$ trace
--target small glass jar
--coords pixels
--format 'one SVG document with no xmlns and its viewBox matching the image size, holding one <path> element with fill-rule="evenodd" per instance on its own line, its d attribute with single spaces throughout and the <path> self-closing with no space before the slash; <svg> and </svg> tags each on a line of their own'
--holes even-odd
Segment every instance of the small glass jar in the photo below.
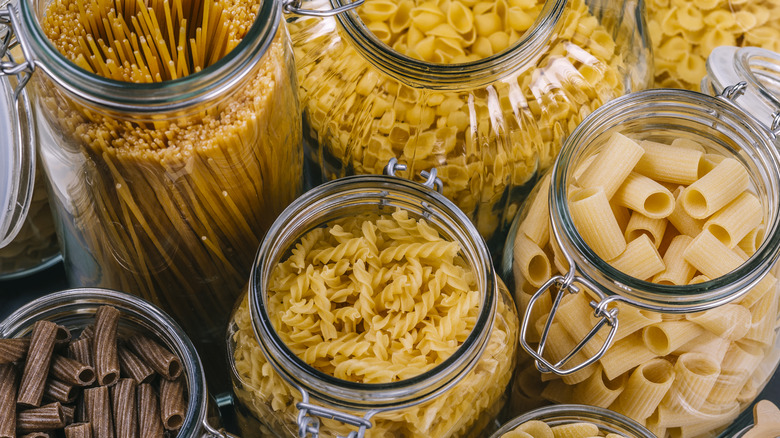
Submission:
<svg viewBox="0 0 780 438">
<path fill-rule="evenodd" d="M 507 49 L 483 59 L 457 64 L 440 64 L 411 58 L 383 43 L 359 17 L 360 8 L 329 18 L 288 18 L 296 60 L 303 117 L 306 160 L 314 183 L 354 174 L 377 174 L 392 156 L 409 165 L 407 176 L 414 176 L 421 170 L 436 167 L 447 182 L 443 194 L 461 208 L 476 226 L 495 255 L 504 242 L 507 228 L 536 175 L 551 165 L 563 140 L 586 115 L 608 100 L 649 85 L 652 71 L 645 30 L 643 1 L 541 0 L 532 3 L 538 14 L 532 25 Z M 497 14 L 509 14 L 507 2 L 496 2 Z M 312 8 L 327 2 L 306 1 Z"/>
<path fill-rule="evenodd" d="M 651 432 L 633 420 L 609 410 L 597 407 L 582 405 L 556 405 L 536 409 L 516 417 L 501 427 L 491 438 L 500 438 L 505 434 L 513 430 L 522 424 L 531 421 L 541 421 L 551 427 L 579 423 L 588 423 L 598 426 L 600 434 L 605 435 L 611 433 L 618 434 L 625 438 L 656 438 Z"/>
<path fill-rule="evenodd" d="M 268 436 L 287 437 L 321 433 L 326 436 L 416 436 L 439 437 L 484 436 L 506 401 L 508 385 L 514 368 L 518 322 L 515 306 L 504 285 L 495 275 L 486 245 L 466 216 L 452 203 L 430 188 L 400 178 L 385 176 L 352 176 L 330 182 L 313 189 L 297 200 L 277 219 L 260 247 L 246 296 L 238 303 L 228 330 L 229 353 L 241 433 L 243 437 Z M 333 221 L 367 214 L 389 215 L 398 210 L 417 220 L 422 218 L 446 240 L 460 244 L 459 255 L 474 274 L 479 306 L 468 319 L 475 325 L 448 358 L 424 372 L 383 383 L 367 383 L 343 379 L 315 368 L 290 349 L 270 320 L 268 307 L 271 273 L 282 259 L 306 246 L 295 246 L 302 236 Z M 434 325 L 445 331 L 453 330 L 446 321 Z M 389 302 L 376 296 L 377 309 Z M 403 367 L 417 367 L 404 362 Z"/>
<path fill-rule="evenodd" d="M 281 3 L 265 0 L 209 6 L 225 11 L 211 20 L 227 20 L 219 29 L 243 29 L 220 59 L 198 71 L 161 82 L 141 83 L 112 79 L 94 74 L 61 53 L 47 32 L 63 36 L 56 20 L 71 16 L 64 11 L 54 12 L 47 8 L 73 6 L 83 0 L 68 2 L 39 1 L 8 5 L 0 14 L 3 23 L 9 23 L 26 61 L 5 65 L 1 74 L 17 76 L 17 90 L 27 84 L 35 114 L 41 165 L 49 179 L 50 196 L 69 283 L 75 287 L 102 287 L 129 292 L 151 301 L 173 316 L 182 325 L 201 353 L 211 386 L 226 389 L 230 386 L 223 359 L 225 327 L 241 286 L 245 283 L 260 239 L 278 214 L 303 191 L 303 161 L 297 88 L 289 37 L 282 23 Z M 206 44 L 199 37 L 189 44 L 206 52 Z M 222 55 L 215 49 L 198 57 Z M 141 10 L 139 20 L 149 19 L 147 10 Z M 136 3 L 124 0 L 125 12 Z M 99 44 L 123 44 L 117 40 Z M 182 29 L 179 41 L 186 41 Z"/>
<path fill-rule="evenodd" d="M 684 90 L 659 89 L 636 93 L 613 100 L 589 116 L 568 139 L 548 178 L 549 198 L 544 184 L 538 185 L 516 220 L 505 249 L 501 272 L 513 282 L 515 298 L 523 315 L 520 340 L 525 351 L 532 355 L 521 360 L 513 394 L 514 407 L 549 402 L 590 404 L 614 409 L 642 423 L 658 436 L 703 436 L 723 431 L 757 396 L 780 362 L 780 349 L 775 328 L 780 314 L 777 258 L 780 251 L 780 206 L 777 201 L 780 178 L 774 135 L 764 129 L 760 122 L 734 105 L 731 86 L 718 98 Z M 684 283 L 656 283 L 631 277 L 600 258 L 574 225 L 569 199 L 577 193 L 571 185 L 585 160 L 601 150 L 616 131 L 637 141 L 697 143 L 704 147 L 704 154 L 713 164 L 724 157 L 736 160 L 747 170 L 749 190 L 758 199 L 761 222 L 744 244 L 728 247 L 740 258 L 736 268 L 715 278 L 701 278 Z M 549 238 L 540 253 L 534 251 L 526 222 L 533 203 L 540 205 L 540 223 L 549 221 Z M 630 398 L 650 389 L 634 390 L 645 379 L 660 391 L 639 410 Z M 729 323 L 720 331 L 704 321 L 708 318 Z M 664 345 L 654 343 L 658 339 L 669 341 Z M 663 236 L 655 237 L 662 246 Z"/>
<path fill-rule="evenodd" d="M 158 340 L 181 360 L 183 376 L 187 386 L 188 397 L 187 401 L 188 409 L 182 426 L 177 435 L 183 437 L 229 437 L 223 430 L 215 428 L 211 423 L 218 424 L 219 417 L 209 399 L 205 378 L 199 357 L 192 343 L 180 326 L 167 315 L 152 304 L 135 296 L 111 290 L 91 288 L 58 291 L 41 297 L 21 307 L 0 323 L 0 338 L 17 338 L 29 336 L 36 321 L 47 320 L 68 328 L 73 334 L 77 334 L 89 325 L 94 323 L 95 313 L 99 307 L 109 305 L 121 311 L 118 329 L 119 335 L 130 335 L 136 333 L 149 335 Z"/>
</svg>

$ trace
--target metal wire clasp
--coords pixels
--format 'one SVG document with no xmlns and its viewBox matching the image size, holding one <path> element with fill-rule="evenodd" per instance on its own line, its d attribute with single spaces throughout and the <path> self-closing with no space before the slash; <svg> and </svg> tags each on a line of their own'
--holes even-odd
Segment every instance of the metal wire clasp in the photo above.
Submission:
<svg viewBox="0 0 780 438">
<path fill-rule="evenodd" d="M 421 170 L 420 175 L 427 180 L 421 185 L 434 189 L 441 194 L 443 191 L 443 182 L 437 175 L 437 168 L 433 168 L 429 171 Z M 389 176 L 395 176 L 396 171 L 404 171 L 408 169 L 406 164 L 399 163 L 397 159 L 393 156 L 388 162 L 384 169 L 384 173 Z"/>
<path fill-rule="evenodd" d="M 13 4 L 8 3 L 4 9 L 0 9 L 0 25 L 4 25 L 6 29 L 0 28 L 0 76 L 15 76 L 18 82 L 14 88 L 14 99 L 17 99 L 31 77 L 34 70 L 34 64 L 26 42 L 18 33 L 19 25 L 18 20 L 18 12 Z M 9 51 L 17 42 L 21 47 L 24 57 L 24 61 L 16 63 Z M 6 33 L 1 33 L 3 29 Z"/>
<path fill-rule="evenodd" d="M 346 424 L 358 427 L 358 431 L 352 431 L 345 437 L 337 437 L 340 438 L 363 438 L 367 429 L 373 427 L 370 418 L 380 411 L 374 410 L 370 410 L 362 417 L 349 414 L 309 403 L 309 396 L 307 391 L 300 387 L 297 387 L 302 396 L 302 401 L 295 405 L 299 410 L 297 419 L 298 427 L 298 434 L 299 438 L 318 438 L 320 425 L 321 425 L 320 418 L 327 418 L 336 420 Z"/>
<path fill-rule="evenodd" d="M 353 9 L 363 4 L 365 0 L 356 0 L 348 4 L 327 10 L 317 10 L 301 8 L 302 4 L 302 0 L 284 0 L 282 4 L 283 11 L 286 13 L 305 16 L 325 17 L 333 16 Z"/>
</svg>

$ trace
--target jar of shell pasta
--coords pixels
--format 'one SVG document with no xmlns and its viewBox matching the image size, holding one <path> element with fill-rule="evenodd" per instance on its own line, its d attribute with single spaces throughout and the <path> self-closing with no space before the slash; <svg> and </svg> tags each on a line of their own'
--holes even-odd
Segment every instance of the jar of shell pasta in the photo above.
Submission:
<svg viewBox="0 0 780 438">
<path fill-rule="evenodd" d="M 518 321 L 514 303 L 502 282 L 495 275 L 486 245 L 467 217 L 451 202 L 430 188 L 408 180 L 387 176 L 351 176 L 323 184 L 294 202 L 276 221 L 261 245 L 246 295 L 238 302 L 227 334 L 241 436 L 308 436 L 393 437 L 408 436 L 443 437 L 485 436 L 495 429 L 494 420 L 504 405 L 515 362 Z M 432 186 L 439 179 L 427 173 Z"/>
<path fill-rule="evenodd" d="M 554 436 L 581 437 L 634 438 L 656 438 L 651 432 L 635 421 L 607 409 L 586 405 L 564 404 L 539 408 L 516 417 L 501 427 L 491 438 L 538 438 Z"/>
<path fill-rule="evenodd" d="M 66 356 L 72 359 L 79 357 L 73 344 L 86 340 L 93 362 L 89 368 L 95 370 L 91 377 L 96 380 L 95 385 L 99 385 L 98 346 L 98 334 L 104 326 L 98 324 L 96 315 L 101 307 L 109 306 L 119 312 L 112 333 L 121 350 L 127 339 L 136 335 L 148 337 L 178 359 L 175 366 L 169 368 L 171 372 L 181 373 L 178 379 L 184 381 L 184 415 L 176 420 L 176 427 L 166 432 L 167 436 L 190 437 L 233 437 L 217 426 L 220 421 L 219 415 L 208 395 L 206 380 L 198 354 L 193 344 L 182 329 L 173 319 L 150 302 L 129 294 L 105 289 L 84 288 L 59 291 L 40 297 L 17 310 L 0 323 L 0 375 L 10 367 L 17 368 L 17 376 L 23 381 L 22 368 L 26 369 L 24 357 L 9 364 L 4 361 L 13 351 L 12 345 L 3 341 L 26 339 L 30 341 L 25 347 L 26 354 L 32 355 L 35 348 L 33 344 L 38 342 L 35 334 L 36 321 L 48 321 L 58 327 L 53 356 Z M 114 398 L 125 380 L 134 380 L 132 387 L 140 393 L 142 386 L 152 386 L 156 394 L 164 394 L 164 389 L 157 390 L 157 380 L 163 380 L 162 376 L 139 380 L 125 369 L 124 353 L 120 353 L 121 379 L 113 383 L 112 392 Z M 51 403 L 58 392 L 50 389 L 59 377 L 52 377 L 46 384 L 42 404 Z M 65 415 L 66 422 L 78 425 L 83 419 L 82 415 L 94 415 L 88 411 L 82 414 L 78 408 Z M 117 419 L 116 407 L 108 414 L 114 416 L 113 425 L 123 424 L 123 432 L 129 432 L 132 423 L 123 423 Z M 68 401 L 62 400 L 61 405 L 66 412 L 71 403 L 76 406 L 75 400 Z M 158 415 L 165 402 L 163 397 L 156 402 Z M 82 389 L 65 383 L 60 384 L 71 388 L 66 394 Z M 20 427 L 22 416 L 17 416 L 17 426 Z M 135 358 L 147 359 L 144 355 L 138 354 Z M 139 417 L 143 420 L 144 414 L 138 412 Z M 23 384 L 19 382 L 20 393 Z M 97 435 L 97 426 L 93 424 Z"/>
<path fill-rule="evenodd" d="M 15 90 L 29 90 L 35 111 L 41 165 L 50 180 L 50 195 L 69 282 L 73 287 L 104 287 L 136 294 L 160 306 L 180 323 L 202 354 L 210 386 L 229 388 L 224 361 L 224 328 L 241 287 L 246 281 L 259 241 L 274 219 L 303 190 L 303 157 L 297 87 L 288 34 L 282 24 L 281 4 L 273 0 L 168 2 L 58 0 L 9 4 L 0 13 L 0 26 L 10 28 L 25 61 L 4 62 L 0 74 L 14 78 Z"/>
<path fill-rule="evenodd" d="M 522 317 L 520 340 L 523 350 L 513 391 L 514 409 L 546 403 L 578 403 L 608 408 L 638 421 L 660 437 L 713 436 L 727 428 L 758 395 L 780 362 L 777 330 L 780 312 L 777 259 L 780 252 L 778 193 L 780 178 L 774 134 L 732 102 L 741 87 L 729 87 L 717 97 L 682 90 L 660 89 L 636 93 L 611 101 L 588 117 L 567 140 L 552 171 L 542 177 L 515 222 L 505 250 L 502 271 L 511 282 Z"/>
<path fill-rule="evenodd" d="M 377 174 L 391 156 L 409 164 L 407 176 L 414 176 L 421 170 L 436 167 L 447 182 L 443 193 L 464 211 L 494 251 L 503 246 L 507 228 L 537 174 L 551 165 L 563 140 L 584 117 L 606 101 L 650 84 L 651 70 L 641 1 L 602 2 L 587 0 L 517 0 L 486 2 L 467 0 L 428 1 L 424 0 L 369 0 L 355 9 L 331 18 L 288 18 L 295 55 L 303 117 L 306 160 L 314 183 L 354 174 Z M 302 7 L 317 8 L 326 1 L 303 1 Z"/>
</svg>

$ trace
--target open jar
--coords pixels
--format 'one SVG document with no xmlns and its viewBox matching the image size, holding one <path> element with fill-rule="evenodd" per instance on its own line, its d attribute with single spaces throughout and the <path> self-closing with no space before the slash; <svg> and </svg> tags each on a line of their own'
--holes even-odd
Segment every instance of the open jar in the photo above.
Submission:
<svg viewBox="0 0 780 438">
<path fill-rule="evenodd" d="M 486 245 L 466 216 L 456 206 L 431 188 L 399 178 L 387 176 L 353 176 L 320 185 L 294 202 L 276 221 L 261 245 L 246 295 L 239 301 L 228 330 L 229 354 L 242 436 L 359 436 L 419 436 L 436 437 L 484 436 L 506 401 L 508 383 L 514 370 L 518 321 L 514 304 L 504 285 L 496 278 Z M 429 182 L 439 181 L 433 172 Z"/>
<path fill-rule="evenodd" d="M 391 156 L 409 165 L 407 177 L 435 166 L 446 183 L 444 194 L 466 213 L 494 252 L 503 245 L 506 231 L 537 173 L 551 166 L 562 142 L 585 116 L 609 99 L 649 86 L 651 71 L 642 1 L 538 0 L 496 3 L 460 1 L 432 2 L 367 0 L 364 5 L 331 18 L 288 18 L 296 60 L 303 117 L 306 160 L 314 183 L 354 174 L 378 174 Z M 451 59 L 448 64 L 425 57 L 412 57 L 412 34 L 422 37 L 432 56 L 439 52 L 429 43 L 457 44 L 473 42 L 472 55 Z M 448 27 L 444 14 L 448 4 L 463 12 L 463 24 Z M 328 3 L 320 1 L 298 2 L 313 8 Z M 430 28 L 441 23 L 448 36 Z"/>
<path fill-rule="evenodd" d="M 34 107 L 41 164 L 50 182 L 49 188 L 68 281 L 72 286 L 109 288 L 136 294 L 160 306 L 180 323 L 201 352 L 210 384 L 225 389 L 230 386 L 223 362 L 224 330 L 237 295 L 245 282 L 262 235 L 285 206 L 303 191 L 303 162 L 297 89 L 288 35 L 282 24 L 281 4 L 273 0 L 195 4 L 176 2 L 146 6 L 129 0 L 97 4 L 76 0 L 9 4 L 0 13 L 0 23 L 10 25 L 9 41 L 16 41 L 24 54 L 24 62 L 3 64 L 2 75 L 16 77 L 15 91 L 28 89 Z M 70 13 L 80 7 L 88 14 Z"/>
<path fill-rule="evenodd" d="M 228 434 L 216 426 L 219 422 L 219 416 L 209 397 L 205 378 L 199 357 L 192 343 L 179 325 L 169 316 L 150 303 L 135 296 L 111 290 L 91 288 L 65 290 L 52 293 L 39 298 L 21 307 L 0 323 L 0 338 L 21 338 L 30 336 L 36 321 L 43 320 L 50 321 L 67 329 L 75 340 L 83 330 L 94 323 L 97 310 L 103 306 L 110 306 L 120 311 L 117 333 L 120 337 L 129 337 L 136 334 L 146 335 L 160 343 L 178 358 L 181 365 L 181 375 L 185 382 L 187 410 L 177 434 L 178 437 L 217 437 L 228 438 Z"/>
<path fill-rule="evenodd" d="M 552 428 L 559 427 L 559 433 L 563 434 L 565 429 L 570 430 L 575 425 L 587 424 L 587 426 L 577 426 L 582 428 L 576 436 L 582 436 L 595 437 L 599 436 L 631 438 L 656 438 L 651 432 L 636 422 L 612 411 L 602 408 L 583 405 L 556 405 L 536 409 L 516 417 L 501 427 L 491 438 L 502 438 L 512 431 L 517 430 L 540 433 L 532 436 L 546 436 L 539 432 L 539 422 L 543 423 Z M 532 422 L 538 424 L 531 424 L 526 428 L 520 426 Z"/>
<path fill-rule="evenodd" d="M 776 329 L 779 312 L 776 260 L 780 249 L 778 195 L 780 176 L 773 134 L 727 99 L 735 88 L 729 87 L 722 96 L 714 97 L 688 91 L 659 89 L 631 94 L 608 103 L 586 119 L 568 139 L 552 171 L 537 186 L 517 220 L 507 244 L 502 272 L 514 280 L 514 294 L 523 315 L 520 342 L 533 359 L 526 359 L 527 366 L 520 365 L 513 396 L 519 405 L 542 400 L 608 407 L 642 423 L 658 436 L 705 436 L 722 431 L 752 402 L 771 376 L 780 360 Z M 660 156 L 679 163 L 694 165 L 686 183 L 678 176 L 660 176 L 646 167 Z M 594 196 L 604 201 L 611 212 L 606 222 L 583 220 L 578 209 Z M 728 188 L 741 199 L 749 198 L 751 207 L 741 204 L 729 214 L 711 199 L 711 193 L 725 193 Z M 636 180 L 654 182 L 644 205 L 625 201 Z M 591 232 L 596 225 L 597 235 L 615 235 L 625 246 L 610 257 Z M 612 163 L 609 168 L 590 166 L 615 151 L 636 151 L 634 158 Z M 718 180 L 721 188 L 698 197 L 705 180 Z M 721 220 L 732 213 L 733 223 L 750 227 L 739 231 Z M 624 180 L 609 180 L 609 175 L 629 169 Z M 720 173 L 730 167 L 741 176 L 733 178 Z M 591 180 L 597 167 L 607 180 Z M 703 206 L 717 210 L 716 216 L 699 209 Z M 530 364 L 534 359 L 543 376 Z"/>
</svg>

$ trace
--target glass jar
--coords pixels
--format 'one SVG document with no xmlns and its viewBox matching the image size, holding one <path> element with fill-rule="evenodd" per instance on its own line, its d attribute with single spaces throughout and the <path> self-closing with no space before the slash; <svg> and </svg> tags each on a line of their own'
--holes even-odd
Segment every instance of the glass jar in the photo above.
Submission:
<svg viewBox="0 0 780 438">
<path fill-rule="evenodd" d="M 647 28 L 652 44 L 655 68 L 655 85 L 659 87 L 670 87 L 697 90 L 699 82 L 705 74 L 705 62 L 717 46 L 755 46 L 774 51 L 780 51 L 780 13 L 775 2 L 771 0 L 755 0 L 751 1 L 725 0 L 712 1 L 708 0 L 693 1 L 683 0 L 647 0 L 648 24 Z"/>
<path fill-rule="evenodd" d="M 516 417 L 501 427 L 491 438 L 500 438 L 505 434 L 513 430 L 522 424 L 531 421 L 541 421 L 552 427 L 580 423 L 589 423 L 597 426 L 601 435 L 605 436 L 610 433 L 618 434 L 625 438 L 656 438 L 651 432 L 633 420 L 609 410 L 597 407 L 582 405 L 556 405 L 536 409 Z"/>
<path fill-rule="evenodd" d="M 61 54 L 43 30 L 47 19 L 67 16 L 46 12 L 49 2 L 25 2 L 8 5 L 2 16 L 10 23 L 27 61 L 3 73 L 18 75 L 20 89 L 28 79 L 36 116 L 40 158 L 50 182 L 50 194 L 69 283 L 81 287 L 102 287 L 125 291 L 150 300 L 174 317 L 196 343 L 213 387 L 230 387 L 224 360 L 224 329 L 241 287 L 245 282 L 260 238 L 283 208 L 302 192 L 303 164 L 296 82 L 288 35 L 281 23 L 281 3 L 269 0 L 237 4 L 246 11 L 229 13 L 229 26 L 244 27 L 245 33 L 233 50 L 211 65 L 183 77 L 150 84 L 114 80 L 88 72 Z"/>
<path fill-rule="evenodd" d="M 291 18 L 288 22 L 295 53 L 304 126 L 305 154 L 315 183 L 348 175 L 378 173 L 392 156 L 409 165 L 407 176 L 415 176 L 420 170 L 436 167 L 447 182 L 443 193 L 465 212 L 486 240 L 494 255 L 503 244 L 511 220 L 538 173 L 551 165 L 560 148 L 561 142 L 588 113 L 608 100 L 649 85 L 652 72 L 643 21 L 644 15 L 642 1 L 541 0 L 534 2 L 540 11 L 534 23 L 511 48 L 477 61 L 448 65 L 421 61 L 405 56 L 381 42 L 361 20 L 356 9 L 332 18 Z"/>
<path fill-rule="evenodd" d="M 146 334 L 158 340 L 181 360 L 182 371 L 188 390 L 187 402 L 188 408 L 183 424 L 177 435 L 184 437 L 229 437 L 223 430 L 215 428 L 211 423 L 218 423 L 219 419 L 210 403 L 205 378 L 199 357 L 194 346 L 182 329 L 172 318 L 147 301 L 131 295 L 111 290 L 90 288 L 59 291 L 43 296 L 21 307 L 0 323 L 0 338 L 18 338 L 29 336 L 36 320 L 47 320 L 66 327 L 75 335 L 88 326 L 94 323 L 95 313 L 99 307 L 109 305 L 121 311 L 122 315 L 117 329 L 120 335 L 127 336 L 137 333 Z"/>
<path fill-rule="evenodd" d="M 780 349 L 775 328 L 780 314 L 777 257 L 780 249 L 778 195 L 780 176 L 773 134 L 765 130 L 759 121 L 732 104 L 732 86 L 721 96 L 713 97 L 684 90 L 659 89 L 636 93 L 611 101 L 588 117 L 567 140 L 553 169 L 532 193 L 517 220 L 505 249 L 502 273 L 513 282 L 515 298 L 523 314 L 520 342 L 532 358 L 523 355 L 513 392 L 514 407 L 554 401 L 560 403 L 581 403 L 609 407 L 646 425 L 657 436 L 705 436 L 722 431 L 751 403 L 768 381 L 780 360 Z M 703 147 L 701 169 L 711 169 L 720 160 L 731 158 L 747 170 L 745 183 L 760 205 L 754 234 L 720 252 L 706 252 L 702 259 L 711 263 L 729 255 L 733 268 L 726 273 L 680 282 L 640 280 L 621 271 L 599 257 L 575 226 L 569 199 L 579 199 L 573 184 L 582 175 L 581 164 L 606 148 L 607 142 L 617 131 L 639 142 L 675 143 L 675 147 L 693 147 L 693 141 Z M 639 239 L 670 246 L 662 235 L 639 229 Z M 530 224 L 548 224 L 548 240 L 538 245 L 535 230 Z M 679 222 L 666 226 L 670 237 L 688 232 Z M 638 394 L 654 394 L 651 402 L 633 403 Z M 707 323 L 708 319 L 726 324 L 719 329 Z M 536 368 L 545 372 L 541 379 Z M 648 380 L 650 386 L 638 386 Z"/>
<path fill-rule="evenodd" d="M 318 436 L 419 436 L 436 437 L 484 436 L 506 400 L 508 386 L 514 367 L 518 322 L 514 304 L 507 290 L 495 275 L 485 243 L 463 213 L 443 196 L 420 184 L 389 176 L 352 176 L 330 182 L 311 190 L 297 200 L 279 217 L 263 240 L 249 284 L 249 292 L 238 303 L 228 330 L 229 354 L 242 436 Z M 340 220 L 389 215 L 395 212 L 418 222 L 421 218 L 447 242 L 457 242 L 463 268 L 471 268 L 476 291 L 472 289 L 474 308 L 457 297 L 458 308 L 444 313 L 441 321 L 428 318 L 423 320 L 430 328 L 407 324 L 423 307 L 444 305 L 439 298 L 417 302 L 413 310 L 384 309 L 394 300 L 381 293 L 375 295 L 376 319 L 401 317 L 392 327 L 401 327 L 406 336 L 434 341 L 429 329 L 461 334 L 457 344 L 450 343 L 452 354 L 426 368 L 416 362 L 389 363 L 378 352 L 376 362 L 367 361 L 347 343 L 342 355 L 362 362 L 349 372 L 366 373 L 364 378 L 346 380 L 336 374 L 349 362 L 339 359 L 336 373 L 320 368 L 321 364 L 304 358 L 299 341 L 290 341 L 290 333 L 278 331 L 275 325 L 279 311 L 268 310 L 278 298 L 270 299 L 272 272 L 282 261 L 311 245 L 310 237 L 295 246 L 302 236 Z M 354 331 L 356 345 L 365 347 L 361 339 L 371 339 L 371 349 L 390 351 L 390 343 L 407 342 L 399 335 L 387 334 L 384 343 L 372 337 L 382 329 L 377 325 L 368 326 L 366 318 L 357 317 L 355 327 L 343 331 Z M 386 369 L 398 374 L 381 382 L 368 377 Z M 345 301 L 345 313 L 366 303 L 353 296 Z M 370 270 L 373 281 L 384 285 L 382 278 Z M 430 270 L 433 262 L 423 258 L 423 270 Z M 297 328 L 309 327 L 304 315 Z M 415 352 L 418 344 L 405 350 Z M 314 347 L 332 343 L 315 342 Z M 400 354 L 394 346 L 392 355 Z M 381 265 L 390 269 L 391 263 Z"/>
</svg>

